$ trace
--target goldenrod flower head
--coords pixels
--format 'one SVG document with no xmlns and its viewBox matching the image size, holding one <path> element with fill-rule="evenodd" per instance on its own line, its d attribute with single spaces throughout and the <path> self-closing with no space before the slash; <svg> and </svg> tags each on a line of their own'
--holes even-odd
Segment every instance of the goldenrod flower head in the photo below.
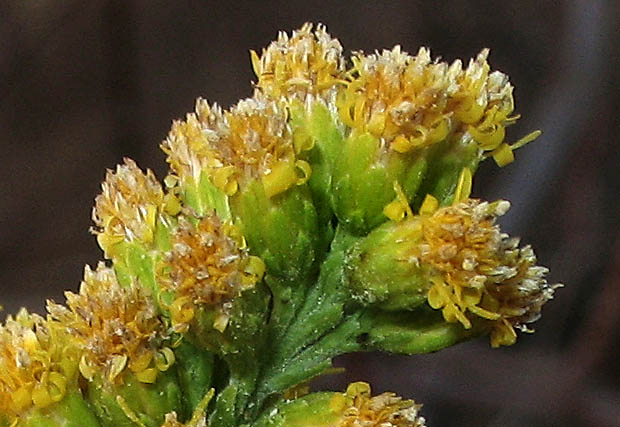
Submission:
<svg viewBox="0 0 620 427">
<path fill-rule="evenodd" d="M 330 36 L 323 25 L 319 24 L 314 32 L 312 24 L 306 23 L 289 37 L 285 32 L 280 32 L 277 40 L 271 43 L 262 53 L 260 57 L 255 51 L 251 51 L 251 56 L 253 68 L 258 80 L 256 87 L 264 94 L 274 99 L 285 97 L 305 100 L 307 95 L 322 96 L 329 100 L 334 93 L 334 88 L 343 82 L 345 62 L 342 56 L 342 47 L 339 41 Z"/>
<path fill-rule="evenodd" d="M 515 327 L 527 332 L 526 324 L 538 320 L 543 303 L 552 298 L 555 286 L 549 285 L 545 278 L 548 269 L 536 265 L 536 258 L 530 246 L 518 248 L 519 240 L 502 233 L 494 221 L 508 210 L 509 202 L 500 200 L 492 203 L 470 199 L 445 207 L 419 217 L 419 226 L 409 229 L 419 236 L 420 241 L 409 254 L 413 261 L 429 269 L 429 275 L 432 285 L 428 293 L 428 302 L 434 309 L 441 309 L 445 320 L 449 322 L 460 322 L 466 329 L 472 326 L 469 313 L 492 322 L 491 343 L 493 347 L 512 344 L 516 341 Z"/>
<path fill-rule="evenodd" d="M 95 271 L 85 267 L 84 279 L 77 294 L 66 292 L 67 307 L 48 301 L 48 311 L 52 319 L 67 330 L 75 339 L 82 354 L 79 366 L 80 372 L 85 378 L 90 379 L 98 372 L 110 383 L 122 381 L 123 373 L 127 368 L 134 373 L 139 381 L 147 383 L 155 382 L 158 372 L 167 370 L 174 361 L 174 353 L 163 344 L 166 339 L 165 327 L 157 316 L 157 311 L 151 297 L 144 288 L 137 286 L 122 287 L 118 282 L 113 270 L 100 263 Z"/>
<path fill-rule="evenodd" d="M 116 171 L 108 170 L 105 181 L 102 185 L 102 193 L 96 197 L 92 217 L 96 227 L 94 231 L 101 247 L 107 253 L 113 245 L 124 240 L 138 240 L 145 243 L 152 242 L 158 215 L 164 207 L 165 196 L 162 188 L 150 169 L 145 173 L 141 171 L 133 160 L 125 158 L 124 164 L 117 166 Z"/>
<path fill-rule="evenodd" d="M 487 61 L 488 49 L 484 49 L 464 70 L 461 61 L 457 60 L 450 65 L 431 59 L 430 52 L 427 48 L 421 48 L 416 56 L 408 55 L 397 46 L 392 49 L 369 55 L 358 53 L 352 57 L 353 66 L 349 73 L 348 86 L 339 94 L 338 105 L 341 120 L 355 132 L 362 133 L 367 132 L 381 139 L 385 146 L 394 151 L 404 153 L 440 142 L 452 134 L 475 140 L 482 152 L 496 150 L 504 140 L 504 128 L 515 121 L 518 117 L 510 117 L 514 106 L 511 86 L 506 75 L 497 71 L 491 73 Z M 520 146 L 539 135 L 531 134 L 526 137 L 527 141 L 519 141 Z"/>
<path fill-rule="evenodd" d="M 262 261 L 254 256 L 250 256 L 244 240 L 235 226 L 221 221 L 214 214 L 198 220 L 196 225 L 181 216 L 177 227 L 172 234 L 172 250 L 166 255 L 163 267 L 162 289 L 170 291 L 174 294 L 174 300 L 170 306 L 170 311 L 174 328 L 181 331 L 187 329 L 198 307 L 216 308 L 220 313 L 214 326 L 222 331 L 226 326 L 230 301 L 244 290 L 253 287 L 256 282 L 262 279 L 265 267 Z"/>
<path fill-rule="evenodd" d="M 221 166 L 222 162 L 215 148 L 223 136 L 229 134 L 229 128 L 220 105 L 214 104 L 210 106 L 205 99 L 197 98 L 195 112 L 187 114 L 185 121 L 180 120 L 174 121 L 172 128 L 166 140 L 160 146 L 167 155 L 167 160 L 172 170 L 179 178 L 191 178 L 198 184 L 202 172 L 207 170 L 211 167 Z"/>
<path fill-rule="evenodd" d="M 392 427 L 425 427 L 425 419 L 417 414 L 421 406 L 410 400 L 404 400 L 390 391 L 373 397 L 369 384 L 362 382 L 357 382 L 349 385 L 345 393 L 335 395 L 330 403 L 332 409 L 342 408 L 343 415 L 339 422 L 338 427 L 380 426 Z"/>
<path fill-rule="evenodd" d="M 77 356 L 65 343 L 68 337 L 63 335 L 63 331 L 54 328 L 42 317 L 22 309 L 15 317 L 8 316 L 4 325 L 0 325 L 0 414 L 5 414 L 11 418 L 18 417 L 32 407 L 44 408 L 63 399 L 77 372 Z"/>
<path fill-rule="evenodd" d="M 284 191 L 293 186 L 305 183 L 312 171 L 306 161 L 296 159 L 296 154 L 303 148 L 294 146 L 286 110 L 278 104 L 258 95 L 242 101 L 228 111 L 222 112 L 217 106 L 209 107 L 205 100 L 198 100 L 196 114 L 189 114 L 185 122 L 176 122 L 163 146 L 173 171 L 182 179 L 187 176 L 192 176 L 197 183 L 201 172 L 207 171 L 213 184 L 228 195 L 234 195 L 238 189 L 249 181 L 258 179 L 262 181 L 266 194 L 271 197 Z"/>
</svg>

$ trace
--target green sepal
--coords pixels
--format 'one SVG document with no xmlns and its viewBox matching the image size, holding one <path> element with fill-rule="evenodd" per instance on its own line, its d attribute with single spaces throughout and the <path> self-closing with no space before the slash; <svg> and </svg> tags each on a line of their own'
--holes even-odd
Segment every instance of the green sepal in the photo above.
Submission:
<svg viewBox="0 0 620 427">
<path fill-rule="evenodd" d="M 236 403 L 237 399 L 237 387 L 234 385 L 230 385 L 217 394 L 217 399 L 215 405 L 215 409 L 209 418 L 208 427 L 225 427 L 237 425 L 236 419 L 237 419 Z"/>
<path fill-rule="evenodd" d="M 289 279 L 305 280 L 316 267 L 316 261 L 320 259 L 328 244 L 325 237 L 324 228 L 319 225 L 318 218 L 309 189 L 306 185 L 296 186 L 270 198 L 266 196 L 261 180 L 255 180 L 248 183 L 231 198 L 231 208 L 252 253 L 261 258 L 265 263 L 270 274 Z M 291 263 L 292 258 L 295 262 Z"/>
<path fill-rule="evenodd" d="M 159 427 L 163 422 L 165 414 L 182 409 L 182 394 L 178 381 L 175 368 L 160 372 L 155 383 L 149 384 L 138 381 L 134 374 L 129 372 L 124 373 L 120 384 L 112 384 L 98 374 L 87 384 L 87 396 L 99 420 L 101 426 L 120 427 L 132 427 L 137 424 L 129 418 L 135 415 L 140 422 L 148 427 Z M 131 413 L 126 412 L 127 407 Z"/>
<path fill-rule="evenodd" d="M 255 427 L 327 427 L 337 425 L 342 417 L 342 409 L 337 405 L 331 404 L 334 399 L 342 395 L 341 393 L 331 392 L 317 392 L 301 397 L 291 401 L 281 401 L 278 405 L 263 412 L 253 425 Z"/>
<path fill-rule="evenodd" d="M 202 171 L 197 183 L 193 177 L 185 177 L 181 183 L 181 198 L 184 205 L 193 209 L 199 216 L 203 216 L 214 210 L 219 218 L 223 220 L 227 220 L 231 219 L 231 214 L 228 202 L 228 196 L 211 182 L 207 171 Z"/>
<path fill-rule="evenodd" d="M 300 136 L 311 140 L 305 144 L 313 147 L 309 150 L 303 151 L 298 155 L 311 165 L 312 173 L 308 182 L 321 223 L 328 223 L 334 215 L 329 202 L 331 189 L 331 172 L 333 160 L 336 156 L 338 150 L 343 144 L 343 136 L 324 104 L 319 101 L 314 102 L 308 110 L 300 101 L 295 101 L 290 107 L 291 115 L 290 122 L 295 140 Z"/>
<path fill-rule="evenodd" d="M 269 303 L 269 293 L 264 283 L 258 283 L 254 288 L 246 290 L 239 296 L 233 299 L 229 314 L 230 318 L 226 327 L 222 333 L 212 327 L 217 314 L 212 310 L 201 309 L 196 314 L 187 336 L 197 347 L 205 349 L 214 353 L 226 363 L 229 375 L 223 389 L 216 401 L 216 412 L 222 412 L 216 418 L 221 416 L 227 419 L 228 415 L 224 415 L 232 411 L 236 417 L 241 417 L 250 397 L 254 391 L 260 369 L 266 356 L 265 347 L 265 341 L 267 334 L 266 327 Z M 222 401 L 221 393 L 233 393 L 230 389 L 234 389 L 234 402 Z M 236 425 L 234 424 L 220 424 L 224 425 Z"/>
<path fill-rule="evenodd" d="M 454 345 L 485 333 L 487 329 L 483 322 L 474 323 L 472 329 L 466 329 L 459 323 L 448 323 L 443 318 L 441 312 L 433 310 L 429 307 L 424 306 L 412 311 L 387 312 L 379 310 L 365 310 L 360 319 L 364 333 L 359 338 L 366 350 L 378 350 L 401 354 L 417 354 L 434 352 Z"/>
<path fill-rule="evenodd" d="M 34 408 L 19 418 L 18 426 L 29 427 L 74 427 L 91 426 L 96 427 L 100 425 L 92 409 L 79 392 L 73 391 L 66 394 L 62 400 L 45 408 Z M 0 426 L 9 426 L 8 421 L 0 420 Z"/>
</svg>

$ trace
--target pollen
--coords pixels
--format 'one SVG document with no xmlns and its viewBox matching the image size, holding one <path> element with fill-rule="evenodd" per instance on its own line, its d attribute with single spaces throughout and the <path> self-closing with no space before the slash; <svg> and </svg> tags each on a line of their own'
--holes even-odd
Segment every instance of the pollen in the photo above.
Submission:
<svg viewBox="0 0 620 427">
<path fill-rule="evenodd" d="M 165 195 L 161 186 L 150 169 L 145 173 L 141 171 L 133 160 L 125 159 L 123 164 L 117 166 L 116 170 L 107 172 L 106 179 L 102 185 L 102 193 L 96 197 L 92 217 L 96 226 L 93 230 L 102 249 L 107 253 L 115 244 L 125 240 L 138 240 L 148 244 L 152 243 L 158 215 L 162 212 L 176 213 L 175 205 L 171 199 L 172 195 Z"/>
<path fill-rule="evenodd" d="M 161 269 L 163 289 L 174 293 L 174 301 L 170 307 L 173 324 L 176 330 L 183 331 L 187 329 L 198 307 L 214 308 L 219 313 L 213 326 L 222 332 L 227 326 L 229 302 L 243 291 L 254 286 L 257 281 L 261 280 L 265 270 L 265 266 L 260 258 L 249 255 L 244 239 L 233 225 L 221 221 L 214 215 L 199 219 L 196 225 L 181 216 L 177 228 L 172 235 L 172 249 L 166 256 Z"/>
<path fill-rule="evenodd" d="M 0 325 L 0 413 L 5 414 L 12 420 L 16 420 L 31 407 L 44 408 L 63 399 L 77 370 L 77 357 L 66 344 L 68 337 L 60 330 L 54 328 L 42 317 L 22 309 L 15 317 L 8 316 L 4 325 Z"/>
<path fill-rule="evenodd" d="M 159 319 L 151 297 L 144 288 L 137 286 L 122 287 L 118 282 L 113 270 L 100 263 L 95 271 L 86 266 L 83 280 L 78 294 L 66 292 L 67 307 L 48 301 L 48 311 L 52 319 L 74 337 L 82 354 L 79 364 L 79 369 L 82 375 L 89 380 L 98 373 L 111 383 L 121 382 L 124 374 L 129 370 L 134 373 L 139 381 L 150 383 L 155 381 L 158 372 L 167 370 L 174 360 L 174 353 L 164 345 L 167 339 L 164 325 Z"/>
<path fill-rule="evenodd" d="M 445 320 L 449 322 L 459 322 L 467 329 L 472 327 L 472 315 L 491 322 L 491 343 L 493 347 L 513 344 L 517 338 L 514 328 L 526 331 L 525 325 L 538 319 L 543 304 L 552 298 L 555 286 L 549 285 L 545 278 L 548 269 L 536 265 L 536 258 L 530 246 L 518 247 L 519 241 L 501 232 L 495 220 L 508 210 L 509 203 L 501 200 L 491 203 L 468 199 L 448 207 L 444 207 L 422 216 L 422 238 L 412 255 L 429 268 L 431 286 L 428 292 L 428 304 L 435 309 L 441 309 Z"/>
<path fill-rule="evenodd" d="M 428 49 L 422 47 L 416 56 L 408 55 L 398 47 L 369 55 L 358 53 L 352 57 L 353 66 L 347 73 L 347 87 L 339 93 L 337 104 L 341 120 L 355 132 L 362 133 L 367 132 L 381 139 L 393 152 L 404 153 L 426 147 L 444 140 L 450 136 L 474 138 L 481 152 L 491 151 L 500 166 L 511 161 L 510 155 L 505 152 L 521 146 L 520 141 L 497 152 L 504 139 L 505 127 L 515 122 L 519 116 L 511 116 L 514 109 L 513 88 L 506 75 L 497 71 L 491 73 L 487 60 L 489 50 L 485 49 L 463 69 L 462 61 L 458 60 L 449 65 L 432 59 Z M 533 139 L 539 134 L 533 133 L 521 140 Z"/>
<path fill-rule="evenodd" d="M 421 406 L 410 400 L 405 400 L 391 392 L 387 392 L 373 397 L 369 384 L 362 382 L 357 382 L 349 385 L 345 393 L 336 395 L 329 404 L 334 409 L 344 408 L 343 416 L 338 425 L 340 427 L 374 426 L 415 427 L 425 427 L 425 419 L 418 414 Z"/>
<path fill-rule="evenodd" d="M 168 155 L 168 160 L 175 174 L 183 179 L 190 177 L 197 183 L 202 172 L 207 172 L 212 184 L 231 197 L 239 188 L 254 180 L 261 180 L 267 197 L 272 197 L 298 185 L 303 185 L 312 173 L 308 163 L 297 158 L 299 151 L 311 148 L 295 146 L 288 120 L 288 111 L 277 103 L 258 94 L 253 98 L 243 100 L 228 111 L 223 111 L 215 105 L 211 107 L 203 100 L 198 101 L 195 113 L 189 114 L 185 122 L 175 122 L 167 139 L 161 147 Z"/>
<path fill-rule="evenodd" d="M 251 51 L 252 66 L 258 79 L 256 85 L 257 89 L 272 99 L 279 99 L 283 97 L 305 100 L 308 95 L 315 96 L 322 96 L 328 99 L 336 92 L 333 90 L 344 83 L 344 59 L 342 55 L 342 47 L 339 41 L 330 36 L 323 25 L 319 24 L 313 32 L 313 24 L 307 23 L 289 37 L 285 32 L 280 32 L 277 40 L 273 42 L 263 51 L 260 57 L 255 51 Z"/>
</svg>

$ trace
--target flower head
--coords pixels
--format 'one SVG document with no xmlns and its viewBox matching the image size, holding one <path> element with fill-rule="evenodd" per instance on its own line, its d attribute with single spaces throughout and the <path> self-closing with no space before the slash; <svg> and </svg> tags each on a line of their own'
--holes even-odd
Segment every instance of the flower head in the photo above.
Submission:
<svg viewBox="0 0 620 427">
<path fill-rule="evenodd" d="M 471 319 L 465 314 L 469 313 L 492 322 L 491 343 L 494 347 L 513 344 L 517 338 L 513 328 L 527 330 L 526 324 L 539 319 L 542 305 L 552 297 L 555 286 L 549 285 L 545 278 L 548 269 L 536 265 L 536 257 L 530 246 L 518 248 L 519 240 L 500 232 L 499 228 L 495 223 L 497 217 L 502 215 L 509 209 L 509 203 L 505 201 L 490 203 L 469 199 L 452 206 L 438 209 L 432 214 L 422 217 L 420 226 L 421 242 L 409 253 L 416 261 L 428 267 L 432 285 L 428 293 L 428 302 L 434 309 L 441 309 L 447 322 L 459 322 L 466 328 L 471 328 Z"/>
<path fill-rule="evenodd" d="M 162 288 L 173 293 L 175 299 L 170 306 L 172 321 L 176 329 L 183 330 L 187 328 L 198 307 L 216 308 L 220 313 L 215 326 L 219 329 L 225 328 L 227 317 L 226 310 L 230 301 L 244 290 L 251 287 L 262 278 L 265 266 L 259 258 L 249 255 L 244 239 L 233 225 L 222 222 L 214 214 L 198 220 L 195 225 L 184 217 L 180 217 L 178 226 L 172 234 L 172 249 L 166 256 L 163 265 Z"/>
<path fill-rule="evenodd" d="M 282 96 L 304 100 L 307 95 L 323 96 L 327 99 L 333 95 L 335 86 L 343 83 L 344 71 L 344 59 L 342 55 L 342 47 L 337 39 L 331 38 L 323 25 L 319 24 L 313 32 L 313 24 L 307 23 L 289 37 L 285 32 L 280 32 L 277 40 L 271 43 L 262 53 L 260 57 L 255 51 L 251 51 L 252 64 L 258 80 L 256 87 L 264 94 L 274 99 L 278 99 Z"/>
<path fill-rule="evenodd" d="M 349 385 L 345 393 L 336 395 L 329 404 L 333 406 L 344 406 L 343 416 L 337 427 L 347 427 L 368 426 L 421 427 L 425 427 L 425 419 L 419 416 L 418 411 L 422 407 L 411 400 L 404 400 L 390 391 L 373 397 L 369 384 L 362 382 L 357 382 Z"/>
<path fill-rule="evenodd" d="M 450 64 L 431 60 L 430 51 L 422 47 L 416 56 L 408 55 L 397 46 L 392 49 L 369 55 L 358 53 L 352 57 L 353 66 L 349 73 L 347 88 L 339 94 L 338 107 L 341 119 L 355 133 L 367 132 L 379 138 L 391 150 L 401 153 L 405 153 L 440 142 L 452 134 L 475 140 L 482 152 L 497 150 L 504 139 L 506 126 L 512 124 L 518 117 L 511 117 L 514 107 L 512 92 L 513 88 L 505 74 L 497 71 L 491 73 L 487 60 L 489 51 L 485 48 L 464 70 L 460 59 Z M 529 135 L 518 143 L 521 145 L 536 137 L 537 133 Z M 506 147 L 502 147 L 500 158 L 507 164 Z"/>
<path fill-rule="evenodd" d="M 127 368 L 134 373 L 139 381 L 145 383 L 154 383 L 159 372 L 167 370 L 174 361 L 174 355 L 171 349 L 164 345 L 167 335 L 164 325 L 157 316 L 157 312 L 151 297 L 144 288 L 137 286 L 123 287 L 119 285 L 113 270 L 100 263 L 95 271 L 86 266 L 79 294 L 66 292 L 67 307 L 48 301 L 48 311 L 52 319 L 60 326 L 64 328 L 73 336 L 82 355 L 79 366 L 81 374 L 89 380 L 98 372 L 110 383 L 122 382 L 123 374 Z"/>
<path fill-rule="evenodd" d="M 145 173 L 141 171 L 133 160 L 125 158 L 123 165 L 118 165 L 115 171 L 108 170 L 105 181 L 102 185 L 102 193 L 96 198 L 92 216 L 96 226 L 94 232 L 101 247 L 107 253 L 113 245 L 124 240 L 138 240 L 147 244 L 153 241 L 157 217 L 163 211 L 174 214 L 178 211 L 178 207 L 172 195 L 165 195 L 161 186 L 150 169 Z"/>
<path fill-rule="evenodd" d="M 4 325 L 0 325 L 0 413 L 16 418 L 31 407 L 44 408 L 63 399 L 77 372 L 77 355 L 70 347 L 65 345 L 69 337 L 63 335 L 63 331 L 53 327 L 39 315 L 29 313 L 24 308 L 14 317 L 8 316 Z"/>
<path fill-rule="evenodd" d="M 205 100 L 198 100 L 195 114 L 189 114 L 185 122 L 175 122 L 169 136 L 162 146 L 168 156 L 168 160 L 174 172 L 181 178 L 192 176 L 197 183 L 201 173 L 206 171 L 210 177 L 212 184 L 228 195 L 234 195 L 240 187 L 248 182 L 258 179 L 262 181 L 266 194 L 270 197 L 283 192 L 293 186 L 305 183 L 311 172 L 310 167 L 306 161 L 296 159 L 296 155 L 300 149 L 295 147 L 290 128 L 287 122 L 287 111 L 276 103 L 261 96 L 257 96 L 239 102 L 232 110 L 224 112 L 216 106 L 210 107 Z"/>
</svg>

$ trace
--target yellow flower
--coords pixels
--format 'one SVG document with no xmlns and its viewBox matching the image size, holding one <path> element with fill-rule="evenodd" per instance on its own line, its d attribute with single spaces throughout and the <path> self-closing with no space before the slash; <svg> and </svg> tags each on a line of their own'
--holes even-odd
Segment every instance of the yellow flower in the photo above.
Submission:
<svg viewBox="0 0 620 427">
<path fill-rule="evenodd" d="M 481 152 L 490 151 L 500 165 L 509 163 L 512 150 L 538 137 L 539 132 L 532 133 L 513 146 L 501 145 L 505 135 L 505 127 L 515 122 L 519 116 L 510 116 L 514 110 L 513 89 L 506 75 L 497 71 L 491 72 L 487 61 L 488 49 L 484 49 L 464 70 L 461 61 L 457 60 L 451 64 L 431 60 L 430 51 L 423 46 L 415 57 L 401 51 L 400 45 L 392 49 L 369 55 L 358 53 L 352 57 L 353 67 L 349 70 L 347 88 L 339 92 L 337 104 L 341 120 L 356 133 L 369 133 L 380 139 L 387 148 L 402 154 L 440 142 L 452 135 L 462 138 L 475 140 Z"/>
<path fill-rule="evenodd" d="M 127 368 L 134 373 L 139 381 L 146 383 L 155 382 L 158 372 L 167 370 L 174 361 L 174 353 L 163 344 L 167 338 L 164 326 L 157 316 L 157 312 L 151 297 L 144 288 L 137 286 L 121 287 L 116 278 L 114 271 L 100 263 L 94 272 L 87 265 L 79 293 L 66 292 L 67 307 L 48 301 L 48 311 L 54 321 L 70 333 L 82 354 L 79 365 L 80 373 L 89 380 L 98 372 L 111 383 L 122 381 L 123 373 Z"/>
<path fill-rule="evenodd" d="M 302 148 L 294 146 L 286 109 L 258 94 L 257 96 L 241 101 L 229 111 L 222 111 L 215 105 L 211 108 L 206 101 L 198 99 L 195 114 L 189 114 L 185 122 L 175 122 L 167 139 L 162 146 L 173 171 L 182 181 L 189 177 L 195 182 L 199 182 L 201 173 L 207 172 L 212 184 L 229 196 L 236 194 L 239 188 L 249 181 L 260 179 L 269 198 L 285 191 L 292 186 L 304 184 L 310 176 L 311 170 L 307 162 L 296 158 Z"/>
<path fill-rule="evenodd" d="M 174 327 L 181 331 L 187 329 L 197 307 L 204 306 L 217 309 L 220 313 L 214 326 L 221 330 L 225 329 L 228 314 L 227 310 L 230 300 L 262 279 L 265 268 L 263 263 L 258 257 L 250 256 L 244 240 L 234 225 L 221 222 L 214 214 L 200 219 L 195 225 L 184 217 L 180 217 L 178 226 L 171 235 L 172 249 L 166 256 L 162 266 L 161 284 L 163 290 L 170 291 L 174 294 L 174 302 L 169 306 Z"/>
<path fill-rule="evenodd" d="M 425 419 L 419 416 L 418 411 L 422 407 L 411 400 L 404 400 L 393 393 L 388 392 L 372 397 L 370 386 L 363 382 L 357 382 L 349 385 L 344 394 L 336 394 L 329 403 L 332 410 L 342 412 L 342 416 L 337 425 L 339 427 L 378 426 L 411 427 L 425 427 Z"/>
<path fill-rule="evenodd" d="M 526 324 L 538 319 L 543 304 L 552 298 L 555 286 L 549 285 L 545 278 L 548 269 L 536 265 L 536 258 L 530 246 L 518 248 L 519 240 L 502 233 L 495 223 L 497 217 L 502 215 L 509 209 L 509 203 L 501 200 L 491 203 L 469 199 L 421 216 L 418 230 L 420 241 L 408 255 L 421 265 L 428 267 L 431 286 L 428 292 L 428 302 L 434 309 L 441 309 L 445 320 L 449 322 L 460 322 L 466 329 L 472 326 L 470 314 L 492 322 L 491 343 L 493 347 L 513 344 L 516 339 L 515 328 L 527 331 Z"/>
<path fill-rule="evenodd" d="M 4 325 L 0 325 L 0 413 L 5 414 L 11 419 L 15 419 L 32 407 L 44 408 L 63 399 L 67 391 L 75 380 L 77 371 L 77 355 L 69 346 L 65 345 L 70 338 L 61 329 L 55 328 L 39 315 L 29 313 L 24 308 L 14 317 L 8 316 Z"/>
<path fill-rule="evenodd" d="M 284 32 L 279 33 L 278 40 L 271 43 L 262 53 L 260 57 L 255 51 L 251 51 L 251 56 L 253 68 L 258 80 L 256 87 L 263 93 L 273 99 L 278 99 L 282 97 L 305 100 L 308 95 L 315 96 L 323 96 L 326 100 L 334 96 L 334 88 L 344 82 L 344 59 L 342 55 L 342 47 L 337 39 L 331 38 L 323 25 L 319 24 L 314 32 L 311 23 L 306 23 L 290 37 Z"/>
<path fill-rule="evenodd" d="M 131 159 L 125 159 L 123 165 L 118 165 L 115 172 L 108 170 L 105 181 L 102 185 L 102 193 L 96 198 L 92 216 L 96 226 L 93 230 L 101 247 L 108 255 L 111 248 L 116 244 L 125 240 L 129 241 L 136 240 L 148 244 L 153 241 L 157 218 L 164 211 L 171 214 L 177 214 L 179 207 L 172 194 L 165 195 L 161 186 L 151 171 L 143 173 Z"/>
</svg>

